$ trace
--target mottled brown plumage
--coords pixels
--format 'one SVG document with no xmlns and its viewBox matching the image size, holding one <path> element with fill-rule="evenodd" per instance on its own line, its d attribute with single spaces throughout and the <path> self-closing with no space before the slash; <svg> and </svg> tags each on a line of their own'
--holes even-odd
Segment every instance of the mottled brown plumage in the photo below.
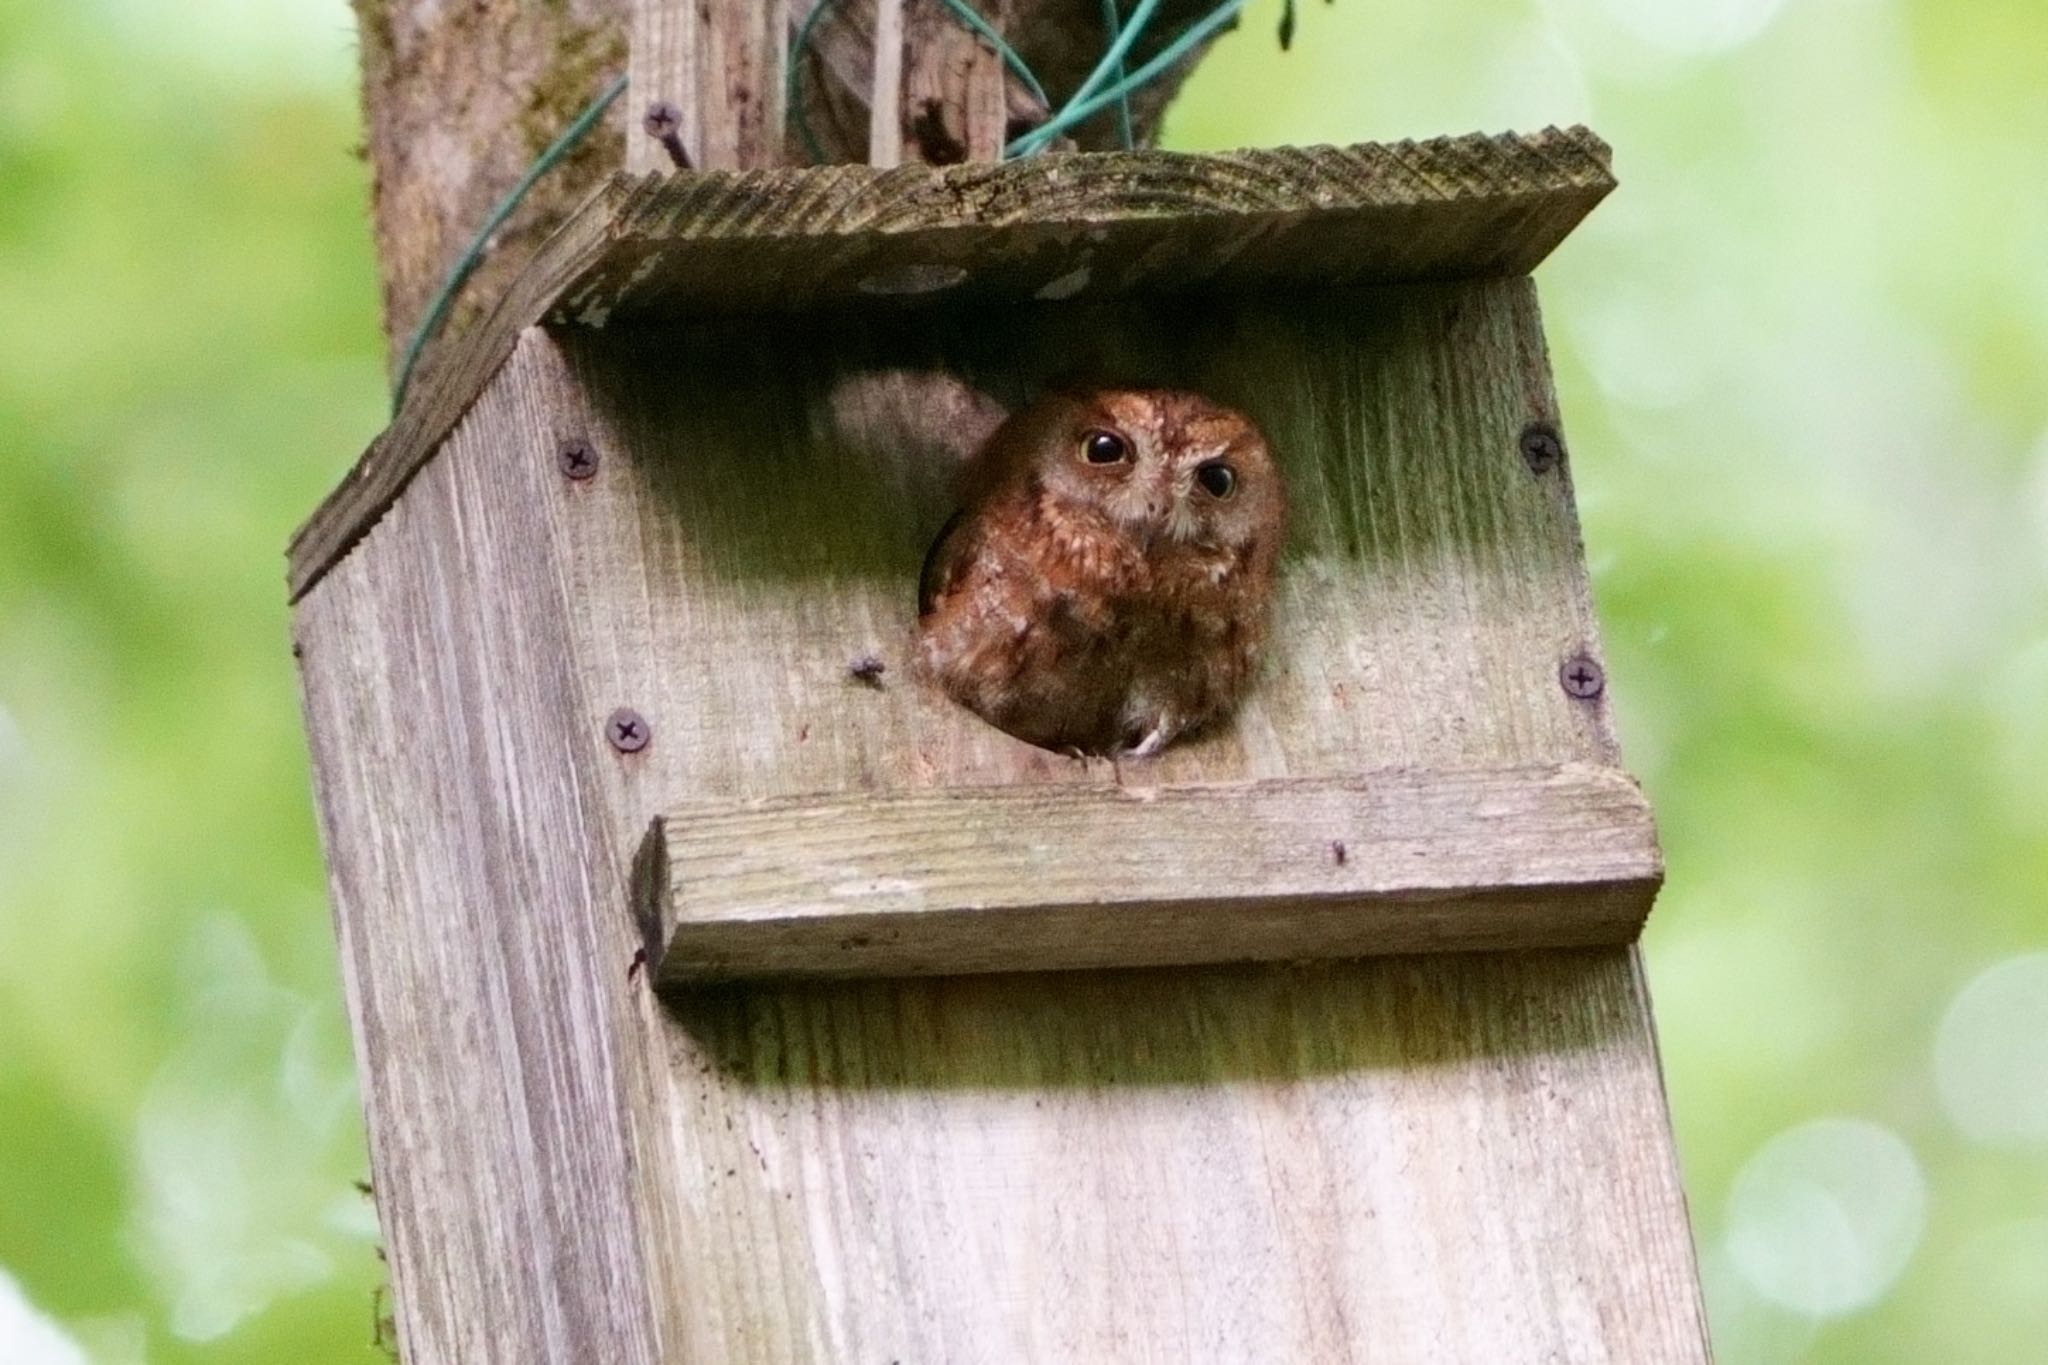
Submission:
<svg viewBox="0 0 2048 1365">
<path fill-rule="evenodd" d="M 1051 394 L 1008 420 L 967 466 L 962 509 L 933 544 L 920 587 L 919 666 L 954 699 L 1004 730 L 1037 745 L 1086 753 L 1147 755 L 1229 713 L 1254 677 L 1284 525 L 1285 492 L 1265 439 L 1248 418 L 1194 394 L 1160 390 Z"/>
</svg>

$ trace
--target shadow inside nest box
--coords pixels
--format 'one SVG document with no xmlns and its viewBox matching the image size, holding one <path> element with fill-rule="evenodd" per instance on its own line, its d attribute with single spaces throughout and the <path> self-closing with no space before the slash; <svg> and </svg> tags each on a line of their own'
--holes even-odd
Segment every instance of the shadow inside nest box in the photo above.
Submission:
<svg viewBox="0 0 2048 1365">
<path fill-rule="evenodd" d="M 585 391 L 683 537 L 694 572 L 770 582 L 895 577 L 910 591 L 927 545 L 954 508 L 955 472 L 1003 416 L 1053 385 L 1191 388 L 1249 413 L 1268 433 L 1290 484 L 1290 555 L 1395 560 L 1486 542 L 1495 528 L 1486 519 L 1440 517 L 1448 480 L 1525 480 L 1514 438 L 1536 401 L 1525 386 L 1477 362 L 1471 336 L 1512 311 L 1499 295 L 1525 282 L 1501 281 L 1280 293 L 967 307 L 882 305 L 809 314 L 677 323 L 641 321 L 561 334 Z M 1449 403 L 1478 403 L 1498 412 L 1499 439 L 1484 451 L 1433 449 L 1436 429 L 1418 417 Z"/>
</svg>

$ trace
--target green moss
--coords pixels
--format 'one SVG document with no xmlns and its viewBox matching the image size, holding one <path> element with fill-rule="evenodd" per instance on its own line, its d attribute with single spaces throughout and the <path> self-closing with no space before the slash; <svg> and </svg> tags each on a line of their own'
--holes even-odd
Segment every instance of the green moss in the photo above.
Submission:
<svg viewBox="0 0 2048 1365">
<path fill-rule="evenodd" d="M 536 158 L 614 77 L 624 69 L 628 57 L 625 33 L 615 24 L 584 25 L 564 24 L 551 61 L 535 82 L 520 116 L 520 132 L 528 155 Z M 582 175 L 595 165 L 609 166 L 617 160 L 617 149 L 605 138 L 592 136 L 571 159 L 572 174 Z"/>
<path fill-rule="evenodd" d="M 395 47 L 395 38 L 392 20 L 392 0 L 352 0 L 365 62 L 388 60 Z"/>
</svg>

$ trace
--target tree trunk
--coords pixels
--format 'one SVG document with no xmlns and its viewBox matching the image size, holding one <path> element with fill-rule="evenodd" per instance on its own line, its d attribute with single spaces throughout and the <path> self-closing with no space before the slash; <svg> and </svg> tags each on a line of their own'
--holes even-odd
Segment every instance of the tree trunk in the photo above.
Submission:
<svg viewBox="0 0 2048 1365">
<path fill-rule="evenodd" d="M 354 0 L 361 40 L 366 140 L 373 176 L 373 206 L 389 351 L 394 368 L 434 292 L 491 209 L 584 105 L 625 69 L 630 0 L 567 0 L 546 4 L 491 0 L 452 4 L 439 0 Z M 490 256 L 473 276 L 446 327 L 450 335 L 464 330 L 556 223 L 621 162 L 628 111 L 615 107 L 605 130 L 594 135 L 530 194 L 524 207 L 499 233 Z"/>
</svg>

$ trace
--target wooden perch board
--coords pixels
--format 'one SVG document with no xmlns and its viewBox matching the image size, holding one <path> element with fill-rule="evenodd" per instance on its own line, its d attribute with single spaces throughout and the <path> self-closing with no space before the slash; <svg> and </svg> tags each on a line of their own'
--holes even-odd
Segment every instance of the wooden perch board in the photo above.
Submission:
<svg viewBox="0 0 2048 1365">
<path fill-rule="evenodd" d="M 1636 783 L 1617 769 L 1570 765 L 1462 771 L 1394 770 L 1359 778 L 1154 787 L 1025 787 L 694 802 L 656 820 L 643 859 L 644 915 L 660 944 L 656 979 L 665 985 L 734 978 L 862 976 L 1149 966 L 1252 960 L 1294 960 L 1450 949 L 1567 947 L 1631 941 L 1639 931 L 1662 875 L 1650 811 Z"/>
<path fill-rule="evenodd" d="M 1122 294 L 1385 283 L 1521 275 L 1534 268 L 1613 186 L 1606 143 L 1577 127 L 1531 135 L 1473 136 L 1387 145 L 1276 149 L 1198 156 L 1152 151 L 1040 157 L 992 165 L 809 168 L 614 178 L 555 235 L 482 323 L 432 362 L 398 418 L 294 537 L 289 556 L 289 585 L 296 601 L 374 524 L 477 398 L 528 325 L 548 319 L 597 327 L 617 319 L 799 310 L 864 300 L 1098 299 Z"/>
</svg>

